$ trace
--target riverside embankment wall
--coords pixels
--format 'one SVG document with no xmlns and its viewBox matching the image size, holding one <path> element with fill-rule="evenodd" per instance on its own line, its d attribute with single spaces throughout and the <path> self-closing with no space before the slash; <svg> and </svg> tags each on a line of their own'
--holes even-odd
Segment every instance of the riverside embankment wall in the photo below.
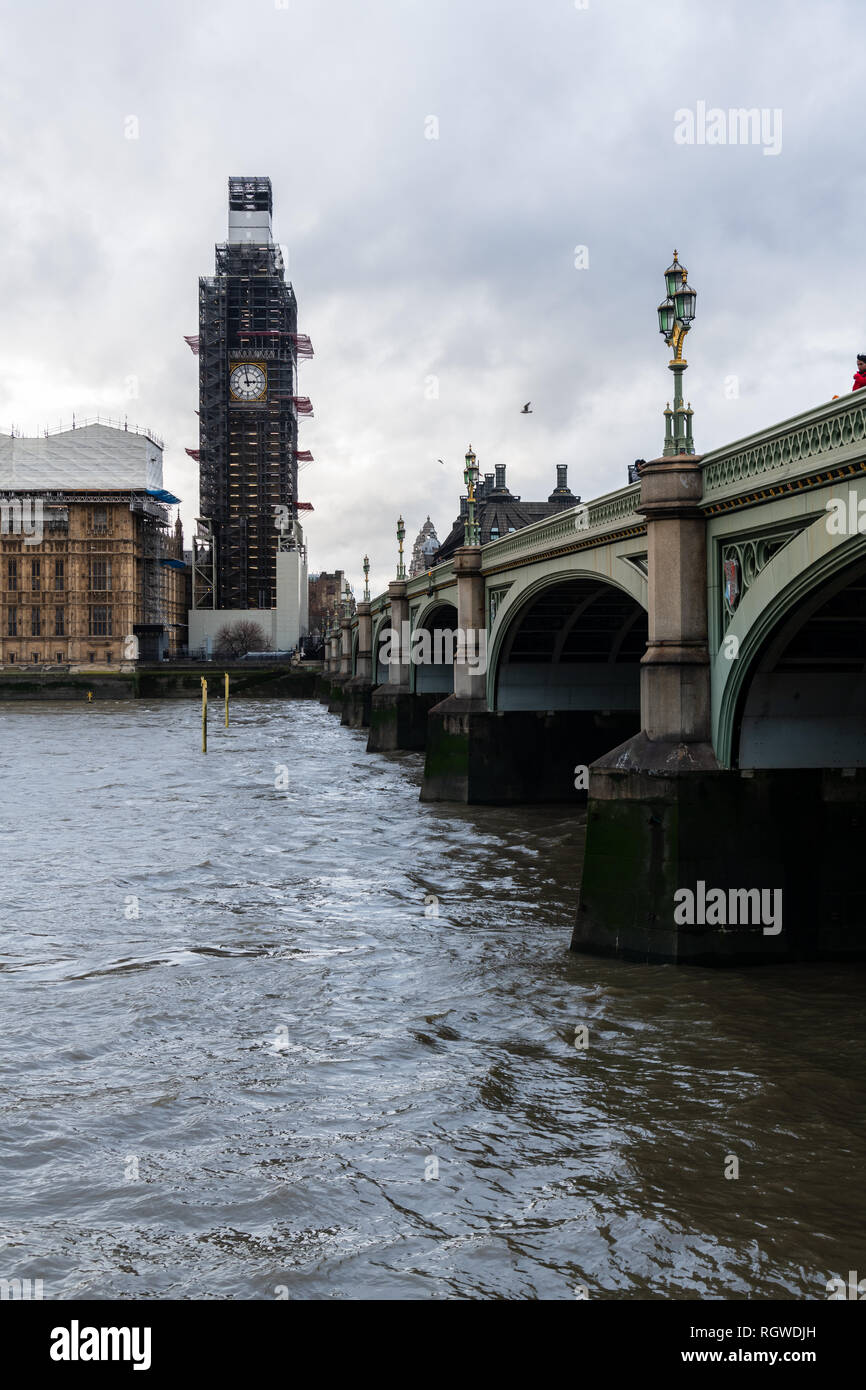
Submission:
<svg viewBox="0 0 866 1390">
<path fill-rule="evenodd" d="M 201 698 L 201 677 L 207 678 L 210 700 L 219 700 L 223 696 L 225 668 L 230 676 L 230 698 L 256 697 L 312 698 L 315 694 L 319 668 L 283 665 L 219 667 L 216 663 L 194 666 L 154 665 L 113 672 L 102 666 L 91 671 L 29 668 L 12 672 L 8 667 L 0 672 L 0 702 L 27 700 L 86 700 L 90 691 L 93 699 Z"/>
</svg>

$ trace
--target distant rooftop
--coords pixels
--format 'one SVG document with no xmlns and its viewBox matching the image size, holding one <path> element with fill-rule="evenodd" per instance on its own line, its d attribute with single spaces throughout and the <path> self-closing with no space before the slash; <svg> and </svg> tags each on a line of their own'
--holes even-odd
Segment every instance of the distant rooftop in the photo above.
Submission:
<svg viewBox="0 0 866 1390">
<path fill-rule="evenodd" d="M 71 422 L 60 422 L 54 427 L 40 428 L 36 436 L 25 436 L 19 426 L 11 425 L 0 425 L 0 437 L 7 436 L 18 438 L 36 438 L 49 437 L 77 429 L 81 429 L 94 424 L 101 424 L 113 429 L 144 436 L 149 439 L 160 449 L 164 449 L 164 441 L 148 426 L 141 426 L 137 424 L 130 424 L 127 419 L 118 419 L 97 415 L 77 419 L 73 414 Z"/>
<path fill-rule="evenodd" d="M 476 514 L 480 532 L 480 541 L 483 545 L 553 514 L 576 505 L 581 499 L 572 494 L 567 482 L 567 465 L 556 465 L 556 485 L 546 502 L 527 502 L 512 493 L 507 486 L 505 465 L 496 464 L 494 474 L 486 474 L 479 480 L 476 490 Z M 435 555 L 435 564 L 451 558 L 457 548 L 465 544 L 465 528 L 468 517 L 468 501 L 466 495 L 460 498 L 460 513 Z"/>
<path fill-rule="evenodd" d="M 45 431 L 35 438 L 13 433 L 0 434 L 0 489 L 28 491 L 63 489 L 101 489 L 142 490 L 163 488 L 162 442 L 149 432 L 117 422 L 96 419 L 74 424 L 73 428 Z"/>
</svg>

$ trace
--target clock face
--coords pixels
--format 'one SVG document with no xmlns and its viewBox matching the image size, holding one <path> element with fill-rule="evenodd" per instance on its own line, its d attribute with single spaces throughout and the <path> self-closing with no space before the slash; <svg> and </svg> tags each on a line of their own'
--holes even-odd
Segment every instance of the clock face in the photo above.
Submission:
<svg viewBox="0 0 866 1390">
<path fill-rule="evenodd" d="M 267 383 L 266 370 L 261 364 L 250 362 L 241 362 L 232 369 L 229 380 L 231 393 L 237 400 L 250 401 L 261 399 L 265 395 Z"/>
</svg>

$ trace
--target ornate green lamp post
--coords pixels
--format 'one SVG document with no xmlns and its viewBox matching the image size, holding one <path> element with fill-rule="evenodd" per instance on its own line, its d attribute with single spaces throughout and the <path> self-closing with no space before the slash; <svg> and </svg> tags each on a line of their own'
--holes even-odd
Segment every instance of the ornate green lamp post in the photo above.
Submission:
<svg viewBox="0 0 866 1390">
<path fill-rule="evenodd" d="M 351 611 L 352 591 L 347 578 L 344 581 L 343 606 L 343 617 L 347 618 L 351 617 Z"/>
<path fill-rule="evenodd" d="M 464 543 L 468 546 L 478 546 L 480 542 L 480 530 L 476 516 L 476 504 L 475 489 L 479 474 L 476 456 L 471 445 L 465 457 L 464 480 L 467 490 L 468 505 L 467 510 L 467 519 L 464 532 Z"/>
<path fill-rule="evenodd" d="M 679 264 L 675 249 L 672 263 L 664 273 L 667 297 L 658 307 L 659 329 L 667 345 L 673 348 L 674 355 L 668 365 L 674 376 L 674 406 L 672 411 L 669 401 L 665 411 L 665 440 L 662 456 L 695 453 L 692 435 L 692 410 L 690 404 L 683 406 L 682 376 L 688 364 L 682 356 L 684 340 L 695 316 L 696 292 L 688 285 L 686 268 Z"/>
<path fill-rule="evenodd" d="M 399 545 L 399 557 L 397 573 L 397 579 L 398 581 L 407 579 L 403 554 L 403 544 L 405 537 L 405 526 L 402 516 L 398 517 L 397 532 L 396 532 Z"/>
<path fill-rule="evenodd" d="M 364 585 L 364 602 L 370 602 L 369 577 L 369 573 L 370 565 L 368 556 L 366 554 L 363 559 Z"/>
</svg>

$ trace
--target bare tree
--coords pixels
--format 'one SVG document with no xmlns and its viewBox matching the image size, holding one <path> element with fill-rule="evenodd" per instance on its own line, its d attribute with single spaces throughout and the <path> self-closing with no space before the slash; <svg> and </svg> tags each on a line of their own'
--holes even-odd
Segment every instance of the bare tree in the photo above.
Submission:
<svg viewBox="0 0 866 1390">
<path fill-rule="evenodd" d="M 233 624 L 224 625 L 216 634 L 214 651 L 217 656 L 233 658 L 241 657 L 252 651 L 271 651 L 271 645 L 260 625 L 251 621 L 241 620 Z"/>
</svg>

